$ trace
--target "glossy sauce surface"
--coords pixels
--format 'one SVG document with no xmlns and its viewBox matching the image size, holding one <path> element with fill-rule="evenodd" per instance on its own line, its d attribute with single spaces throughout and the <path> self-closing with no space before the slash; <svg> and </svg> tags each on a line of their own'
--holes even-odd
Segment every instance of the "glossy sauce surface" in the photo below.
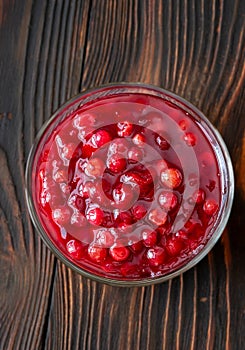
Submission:
<svg viewBox="0 0 245 350">
<path fill-rule="evenodd" d="M 50 239 L 66 258 L 81 268 L 93 274 L 115 279 L 126 280 L 152 278 L 170 273 L 190 261 L 205 245 L 210 237 L 210 231 L 217 217 L 221 195 L 218 165 L 213 149 L 198 122 L 185 111 L 170 101 L 147 95 L 128 94 L 100 99 L 92 104 L 83 106 L 69 115 L 61 122 L 53 121 L 46 130 L 39 143 L 36 153 L 33 170 L 33 183 L 34 203 L 40 221 Z"/>
</svg>

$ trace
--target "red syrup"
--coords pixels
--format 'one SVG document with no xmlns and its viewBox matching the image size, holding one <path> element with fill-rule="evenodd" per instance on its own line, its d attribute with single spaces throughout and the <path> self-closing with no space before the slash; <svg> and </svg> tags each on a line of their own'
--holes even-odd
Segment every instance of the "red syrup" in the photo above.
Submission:
<svg viewBox="0 0 245 350">
<path fill-rule="evenodd" d="M 178 270 L 192 260 L 205 246 L 212 235 L 212 228 L 217 219 L 221 201 L 220 171 L 214 150 L 198 121 L 191 116 L 185 109 L 166 99 L 145 94 L 128 93 L 103 97 L 77 108 L 61 120 L 57 121 L 60 114 L 52 120 L 42 135 L 36 150 L 32 170 L 32 194 L 36 213 L 45 233 L 59 252 L 77 267 L 93 275 L 115 280 L 127 281 L 157 278 Z"/>
</svg>

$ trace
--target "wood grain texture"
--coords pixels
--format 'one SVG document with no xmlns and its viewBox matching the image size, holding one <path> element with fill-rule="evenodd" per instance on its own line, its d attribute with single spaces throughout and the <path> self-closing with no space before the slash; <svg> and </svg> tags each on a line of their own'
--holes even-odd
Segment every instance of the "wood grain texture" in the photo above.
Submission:
<svg viewBox="0 0 245 350">
<path fill-rule="evenodd" d="M 0 349 L 89 349 L 107 350 L 130 349 L 151 350 L 228 349 L 243 350 L 245 342 L 245 238 L 244 234 L 245 186 L 244 178 L 245 148 L 245 6 L 244 0 L 160 0 L 70 0 L 44 0 L 8 1 L 0 0 L 0 233 Z M 203 111 L 219 130 L 227 143 L 233 161 L 236 177 L 236 194 L 232 215 L 226 230 L 212 252 L 194 268 L 178 278 L 156 286 L 140 288 L 118 288 L 102 285 L 81 277 L 58 262 L 43 244 L 31 224 L 24 198 L 24 170 L 27 156 L 36 134 L 43 123 L 60 104 L 80 91 L 93 86 L 116 81 L 138 81 L 155 84 L 173 91 L 189 100 Z"/>
</svg>

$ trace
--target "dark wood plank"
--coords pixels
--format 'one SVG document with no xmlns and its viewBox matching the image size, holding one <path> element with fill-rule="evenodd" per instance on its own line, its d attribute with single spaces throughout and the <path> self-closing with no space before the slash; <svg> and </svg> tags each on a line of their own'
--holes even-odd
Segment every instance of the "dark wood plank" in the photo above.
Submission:
<svg viewBox="0 0 245 350">
<path fill-rule="evenodd" d="M 0 275 L 0 348 L 5 349 L 171 349 L 243 349 L 245 341 L 245 303 L 244 299 L 245 281 L 244 237 L 245 182 L 244 178 L 245 150 L 245 92 L 245 5 L 243 0 L 200 1 L 192 0 L 176 1 L 140 0 L 28 1 L 0 1 L 0 167 L 0 246 L 1 254 Z M 35 135 L 43 123 L 58 106 L 81 90 L 113 81 L 139 81 L 155 84 L 171 90 L 188 99 L 201 109 L 220 131 L 226 141 L 233 160 L 237 181 L 234 207 L 228 226 L 221 239 L 211 253 L 198 266 L 176 279 L 156 286 L 143 288 L 117 288 L 103 285 L 84 279 L 57 261 L 41 242 L 30 222 L 24 199 L 24 168 L 27 156 Z"/>
</svg>

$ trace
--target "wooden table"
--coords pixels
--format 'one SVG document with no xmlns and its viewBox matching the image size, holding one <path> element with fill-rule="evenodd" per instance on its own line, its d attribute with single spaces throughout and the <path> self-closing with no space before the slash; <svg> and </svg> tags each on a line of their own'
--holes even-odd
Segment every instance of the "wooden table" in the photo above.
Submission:
<svg viewBox="0 0 245 350">
<path fill-rule="evenodd" d="M 34 1 L 0 0 L 0 259 L 0 344 L 2 350 L 23 349 L 90 349 L 109 350 L 202 349 L 245 349 L 245 132 L 245 0 L 161 0 L 38 0 Z M 105 83 L 120 81 L 138 81 L 155 84 L 173 91 L 189 100 L 204 112 L 222 134 L 232 157 L 236 179 L 236 192 L 232 214 L 227 228 L 212 252 L 195 267 L 179 277 L 156 286 L 140 288 L 118 288 L 102 285 L 81 277 L 59 262 L 44 245 L 32 226 L 24 198 L 24 171 L 28 153 L 38 130 L 56 108 L 72 96 L 87 88 Z"/>
</svg>

